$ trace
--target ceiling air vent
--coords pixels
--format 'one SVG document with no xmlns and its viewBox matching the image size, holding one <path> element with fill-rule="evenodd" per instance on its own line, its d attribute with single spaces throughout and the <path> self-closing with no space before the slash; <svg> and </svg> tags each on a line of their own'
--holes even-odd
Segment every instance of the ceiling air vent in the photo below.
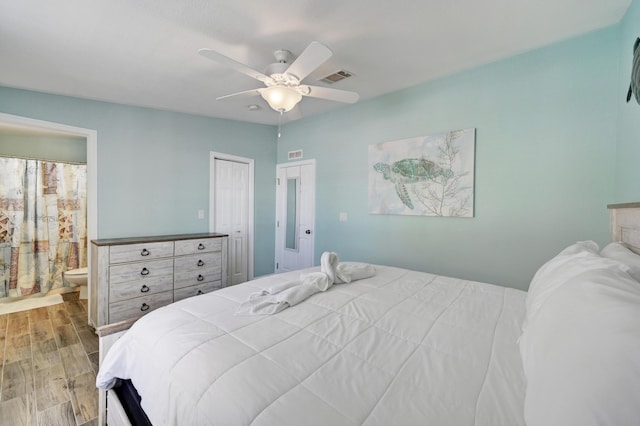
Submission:
<svg viewBox="0 0 640 426">
<path fill-rule="evenodd" d="M 288 160 L 293 160 L 302 159 L 303 155 L 303 150 L 298 150 L 294 151 L 289 151 L 288 154 Z"/>
<path fill-rule="evenodd" d="M 340 70 L 336 72 L 327 76 L 321 80 L 321 81 L 332 84 L 345 79 L 353 76 L 354 75 L 350 72 L 345 70 Z"/>
</svg>

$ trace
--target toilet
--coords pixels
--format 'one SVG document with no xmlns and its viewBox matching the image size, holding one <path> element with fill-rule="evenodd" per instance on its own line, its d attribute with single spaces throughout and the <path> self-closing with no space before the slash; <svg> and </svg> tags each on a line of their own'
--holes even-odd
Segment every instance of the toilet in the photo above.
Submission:
<svg viewBox="0 0 640 426">
<path fill-rule="evenodd" d="M 68 282 L 72 287 L 76 287 L 80 286 L 80 298 L 86 298 L 88 278 L 88 267 L 83 267 L 85 268 L 72 269 L 64 272 L 63 274 L 64 280 Z"/>
</svg>

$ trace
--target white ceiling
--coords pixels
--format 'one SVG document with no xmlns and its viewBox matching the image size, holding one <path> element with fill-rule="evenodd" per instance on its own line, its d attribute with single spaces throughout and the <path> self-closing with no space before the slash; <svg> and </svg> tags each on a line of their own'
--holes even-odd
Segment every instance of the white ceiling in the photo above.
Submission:
<svg viewBox="0 0 640 426">
<path fill-rule="evenodd" d="M 274 60 L 273 51 L 286 48 L 298 56 L 312 40 L 328 45 L 334 56 L 304 82 L 316 85 L 325 85 L 315 81 L 343 67 L 355 76 L 328 87 L 359 92 L 361 101 L 601 28 L 619 23 L 631 0 L 311 0 L 0 0 L 0 85 L 92 99 L 258 123 L 277 124 L 279 116 L 260 99 L 231 102 L 216 101 L 215 97 L 263 86 L 261 82 L 217 64 L 199 55 L 197 50 L 207 46 L 260 71 Z M 344 106 L 340 103 L 304 97 L 300 111 L 303 117 Z M 261 104 L 259 111 L 251 111 L 246 107 L 251 103 Z"/>
</svg>

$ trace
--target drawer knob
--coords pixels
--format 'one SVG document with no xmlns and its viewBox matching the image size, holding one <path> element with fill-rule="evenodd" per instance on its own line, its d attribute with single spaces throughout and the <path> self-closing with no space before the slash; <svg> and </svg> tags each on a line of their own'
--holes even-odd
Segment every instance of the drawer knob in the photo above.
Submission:
<svg viewBox="0 0 640 426">
<path fill-rule="evenodd" d="M 200 267 L 204 266 L 204 262 L 202 260 L 198 260 L 197 265 L 199 267 Z"/>
<path fill-rule="evenodd" d="M 145 311 L 146 311 L 151 307 L 148 304 L 144 303 L 143 303 L 140 309 L 140 310 L 144 312 Z"/>
<path fill-rule="evenodd" d="M 205 248 L 205 246 L 201 243 L 199 243 L 198 246 L 198 250 L 204 250 Z"/>
<path fill-rule="evenodd" d="M 147 285 L 143 285 L 140 290 L 143 293 L 145 293 L 149 291 L 150 289 Z"/>
<path fill-rule="evenodd" d="M 199 282 L 204 280 L 204 276 L 200 274 L 199 274 L 197 278 L 197 282 L 198 280 Z"/>
<path fill-rule="evenodd" d="M 198 290 L 197 295 L 200 295 L 205 294 L 201 291 L 203 290 Z"/>
<path fill-rule="evenodd" d="M 145 276 L 149 275 L 150 271 L 145 267 L 144 267 L 141 272 L 140 274 L 143 276 Z"/>
<path fill-rule="evenodd" d="M 150 253 L 145 247 L 141 252 L 141 256 L 146 256 L 150 255 Z"/>
</svg>

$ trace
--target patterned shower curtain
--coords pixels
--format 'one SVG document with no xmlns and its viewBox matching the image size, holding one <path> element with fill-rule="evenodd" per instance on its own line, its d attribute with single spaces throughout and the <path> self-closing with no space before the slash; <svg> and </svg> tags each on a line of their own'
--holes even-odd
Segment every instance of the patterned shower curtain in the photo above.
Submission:
<svg viewBox="0 0 640 426">
<path fill-rule="evenodd" d="M 86 165 L 61 163 L 38 160 L 0 157 L 0 298 L 10 298 L 40 293 L 44 294 L 50 290 L 64 286 L 62 272 L 87 265 Z"/>
</svg>

